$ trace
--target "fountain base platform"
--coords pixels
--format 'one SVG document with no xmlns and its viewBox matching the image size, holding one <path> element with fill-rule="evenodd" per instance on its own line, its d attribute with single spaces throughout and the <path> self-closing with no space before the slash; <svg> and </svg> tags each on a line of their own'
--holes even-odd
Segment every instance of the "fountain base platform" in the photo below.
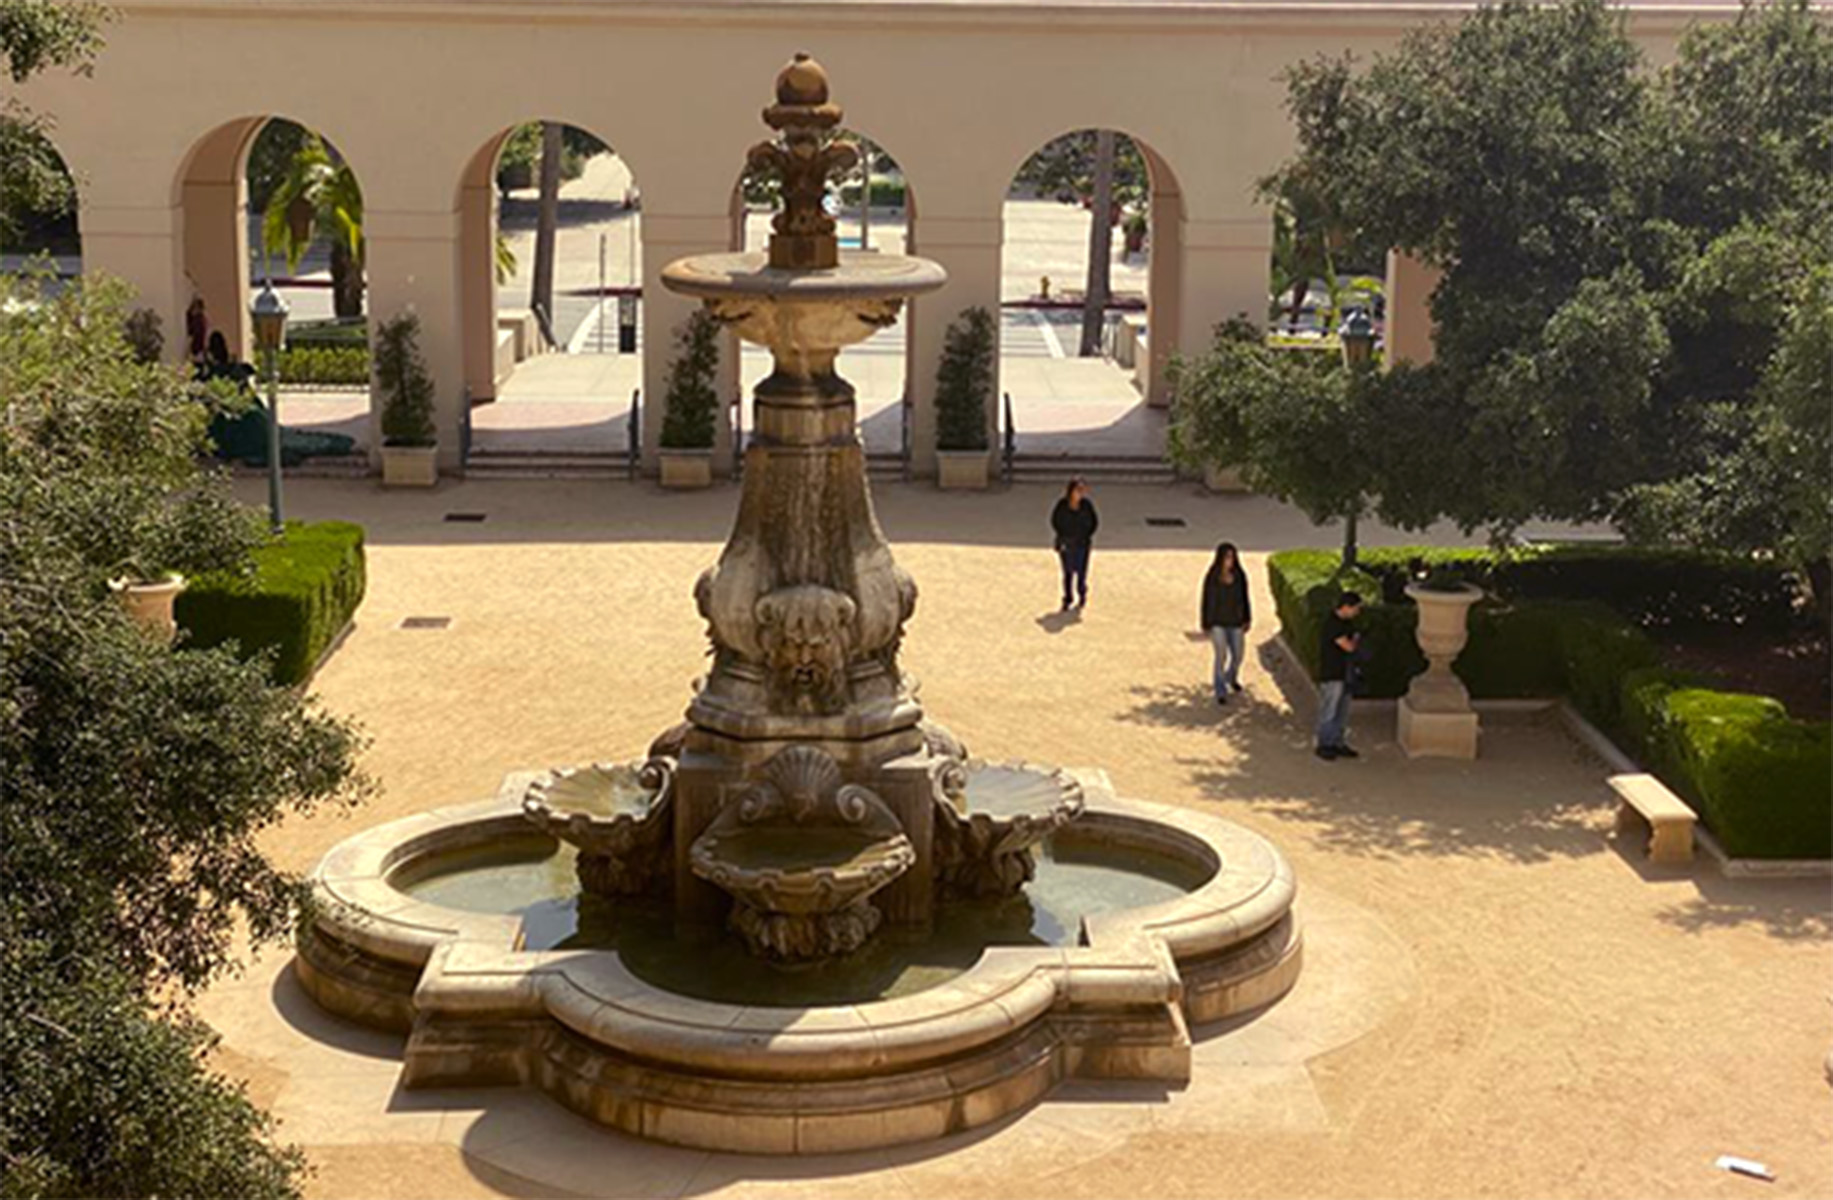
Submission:
<svg viewBox="0 0 1833 1200">
<path fill-rule="evenodd" d="M 929 985 L 846 1003 L 793 1003 L 802 976 L 786 974 L 774 995 L 740 984 L 744 1003 L 697 998 L 659 984 L 635 949 L 570 948 L 566 941 L 536 950 L 535 913 L 471 911 L 434 902 L 424 883 L 477 855 L 520 844 L 532 861 L 560 850 L 557 841 L 527 824 L 519 803 L 532 775 L 511 775 L 497 801 L 419 814 L 360 834 L 332 850 L 313 877 L 319 906 L 298 950 L 299 978 L 318 1005 L 361 1024 L 409 1032 L 401 1081 L 407 1087 L 537 1086 L 579 1113 L 623 1132 L 689 1147 L 769 1154 L 828 1153 L 919 1142 L 986 1124 L 1032 1105 L 1068 1077 L 1152 1080 L 1176 1087 L 1190 1078 L 1191 1028 L 1273 1003 L 1296 981 L 1302 955 L 1292 870 L 1270 842 L 1236 825 L 1186 810 L 1117 799 L 1100 771 L 1075 771 L 1086 809 L 1045 846 L 1055 858 L 1161 862 L 1188 886 L 1096 892 L 1047 862 L 1038 890 L 1070 899 L 1037 916 L 1027 944 L 988 944 Z M 1136 907 L 1111 907 L 1127 895 L 1172 896 Z M 977 911 L 966 926 L 998 925 Z M 690 972 L 705 971 L 690 947 Z"/>
</svg>

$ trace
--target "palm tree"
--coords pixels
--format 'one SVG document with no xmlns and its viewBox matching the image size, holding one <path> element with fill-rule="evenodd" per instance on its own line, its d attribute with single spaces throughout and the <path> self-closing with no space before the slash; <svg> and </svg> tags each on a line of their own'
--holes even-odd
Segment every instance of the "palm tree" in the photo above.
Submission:
<svg viewBox="0 0 1833 1200">
<path fill-rule="evenodd" d="M 284 256 L 289 271 L 295 271 L 314 241 L 324 240 L 329 246 L 334 308 L 337 317 L 358 317 L 363 311 L 365 241 L 363 231 L 363 197 L 352 169 L 315 134 L 306 136 L 269 199 L 262 226 L 264 258 L 277 250 Z"/>
</svg>

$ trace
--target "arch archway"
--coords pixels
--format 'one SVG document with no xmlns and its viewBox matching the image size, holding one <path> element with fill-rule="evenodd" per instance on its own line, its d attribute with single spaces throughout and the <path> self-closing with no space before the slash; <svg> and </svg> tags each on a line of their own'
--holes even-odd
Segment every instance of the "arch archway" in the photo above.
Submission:
<svg viewBox="0 0 1833 1200">
<path fill-rule="evenodd" d="M 79 195 L 75 179 L 52 137 L 34 130 L 21 130 L 29 144 L 21 147 L 22 153 L 0 168 L 0 269 L 17 270 L 44 257 L 61 279 L 80 275 L 82 269 L 81 236 L 78 218 Z"/>
<path fill-rule="evenodd" d="M 625 450 L 632 398 L 642 383 L 641 245 L 640 198 L 635 173 L 607 140 L 578 124 L 537 119 L 500 129 L 474 151 L 459 181 L 460 281 L 465 386 L 472 404 L 472 448 L 483 455 L 558 454 L 614 455 Z M 539 178 L 543 131 L 551 125 L 559 131 L 561 168 L 552 268 L 552 309 L 534 294 L 540 201 Z"/>
<path fill-rule="evenodd" d="M 1154 410 L 1170 404 L 1165 372 L 1178 335 L 1184 210 L 1182 188 L 1165 158 L 1140 138 L 1110 128 L 1083 128 L 1059 135 L 1040 146 L 1015 170 L 1002 210 L 1001 396 L 1010 396 L 1018 449 L 1023 454 L 1047 457 L 1161 460 L 1164 453 L 1164 417 Z M 1095 211 L 1102 156 L 1111 162 L 1105 237 Z M 1091 268 L 1104 246 L 1108 268 L 1105 281 Z"/>
<path fill-rule="evenodd" d="M 248 308 L 256 289 L 270 279 L 290 307 L 286 352 L 280 359 L 283 425 L 289 429 L 348 436 L 359 450 L 372 445 L 368 372 L 368 330 L 361 174 L 332 137 L 280 114 L 261 114 L 226 121 L 200 136 L 182 161 L 174 182 L 173 202 L 183 213 L 181 249 L 185 327 L 176 333 L 187 356 L 201 351 L 210 333 L 221 333 L 232 357 L 246 362 L 255 355 Z"/>
</svg>

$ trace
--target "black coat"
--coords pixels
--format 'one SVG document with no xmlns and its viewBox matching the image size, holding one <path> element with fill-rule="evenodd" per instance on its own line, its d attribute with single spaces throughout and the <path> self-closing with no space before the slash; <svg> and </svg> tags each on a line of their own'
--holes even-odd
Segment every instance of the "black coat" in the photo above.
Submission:
<svg viewBox="0 0 1833 1200">
<path fill-rule="evenodd" d="M 1099 523 L 1098 516 L 1092 500 L 1084 498 L 1079 506 L 1073 508 L 1065 497 L 1057 502 L 1051 516 L 1051 523 L 1055 538 L 1056 547 L 1060 550 L 1069 545 L 1087 546 L 1091 544 Z"/>
<path fill-rule="evenodd" d="M 1201 629 L 1242 627 L 1250 624 L 1251 614 L 1248 584 L 1244 570 L 1237 565 L 1232 582 L 1225 582 L 1220 573 L 1213 568 L 1204 575 L 1201 604 Z"/>
</svg>

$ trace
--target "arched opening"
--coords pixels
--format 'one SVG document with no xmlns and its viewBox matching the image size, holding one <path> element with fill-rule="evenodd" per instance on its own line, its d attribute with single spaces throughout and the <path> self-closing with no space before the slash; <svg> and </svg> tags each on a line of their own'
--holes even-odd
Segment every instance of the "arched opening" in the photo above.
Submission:
<svg viewBox="0 0 1833 1200">
<path fill-rule="evenodd" d="M 858 422 L 870 466 L 887 473 L 901 473 L 910 451 L 909 407 L 910 349 L 907 320 L 903 320 L 842 351 L 836 368 L 855 388 Z M 835 217 L 842 252 L 905 254 L 913 225 L 914 199 L 908 179 L 896 158 L 877 142 L 857 130 L 844 129 L 837 136 L 853 141 L 861 150 L 859 167 L 830 190 L 830 210 Z M 774 181 L 758 179 L 746 172 L 735 189 L 733 250 L 766 249 L 777 204 Z M 741 397 L 747 397 L 770 370 L 770 354 L 758 346 L 743 346 L 740 358 Z M 734 430 L 749 428 L 741 412 Z"/>
<path fill-rule="evenodd" d="M 1165 449 L 1165 369 L 1176 337 L 1183 212 L 1181 189 L 1165 161 L 1140 140 L 1110 129 L 1082 129 L 1054 138 L 1028 157 L 1011 180 L 1003 209 L 1002 296 L 1000 359 L 1001 427 L 1009 429 L 1020 459 L 1162 463 Z"/>
<path fill-rule="evenodd" d="M 0 271 L 16 272 L 22 269 L 50 270 L 61 280 L 79 276 L 82 270 L 81 238 L 78 220 L 78 195 L 74 177 L 50 138 L 38 130 L 22 125 L 4 163 L 0 163 Z"/>
<path fill-rule="evenodd" d="M 562 122 L 535 120 L 504 129 L 475 151 L 460 182 L 461 286 L 465 379 L 471 406 L 468 465 L 480 469 L 608 470 L 629 451 L 632 402 L 642 384 L 641 245 L 640 196 L 631 167 L 607 142 L 588 130 Z M 552 160 L 551 194 L 543 192 L 543 162 Z"/>
<path fill-rule="evenodd" d="M 183 210 L 184 327 L 177 331 L 184 357 L 207 367 L 219 356 L 257 366 L 248 308 L 258 290 L 270 281 L 289 307 L 286 346 L 278 358 L 283 453 L 289 462 L 356 457 L 373 445 L 369 380 L 369 338 L 363 196 L 356 169 L 329 136 L 282 116 L 263 115 L 226 122 L 198 140 L 179 171 L 177 199 Z M 266 454 L 251 428 L 236 433 L 218 430 L 217 442 L 226 457 L 247 460 Z"/>
</svg>

